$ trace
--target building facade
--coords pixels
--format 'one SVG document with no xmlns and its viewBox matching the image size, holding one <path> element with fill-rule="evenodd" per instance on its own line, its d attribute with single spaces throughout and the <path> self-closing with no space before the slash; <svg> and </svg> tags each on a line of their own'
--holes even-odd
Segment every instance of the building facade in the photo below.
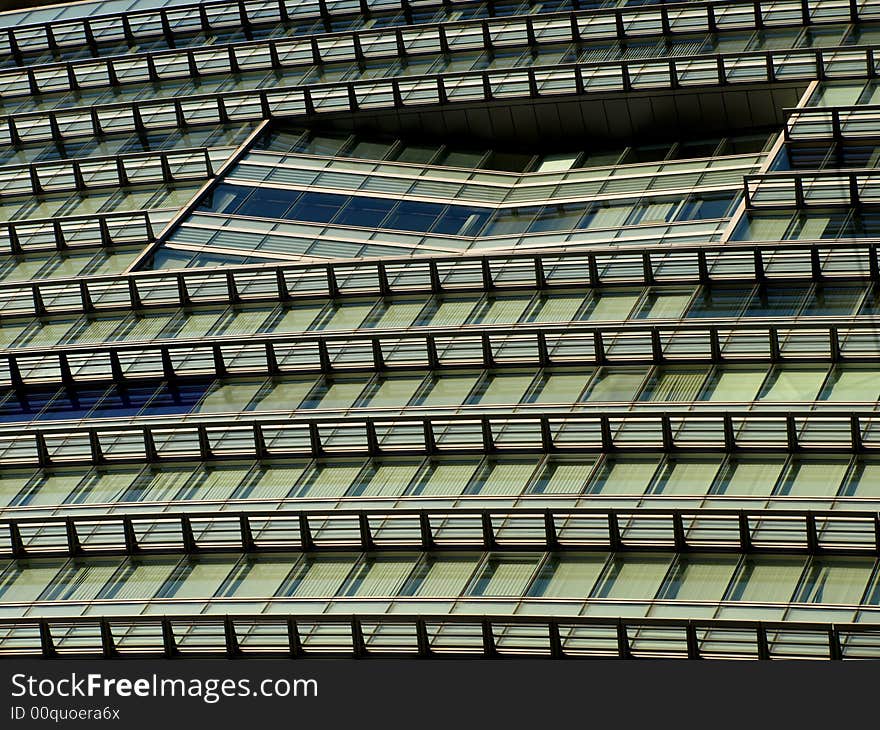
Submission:
<svg viewBox="0 0 880 730">
<path fill-rule="evenodd" d="M 107 0 L 0 13 L 0 655 L 85 656 L 441 656 L 852 658 L 880 656 L 880 267 L 880 4 L 866 0 L 635 1 L 223 0 L 198 3 Z"/>
</svg>

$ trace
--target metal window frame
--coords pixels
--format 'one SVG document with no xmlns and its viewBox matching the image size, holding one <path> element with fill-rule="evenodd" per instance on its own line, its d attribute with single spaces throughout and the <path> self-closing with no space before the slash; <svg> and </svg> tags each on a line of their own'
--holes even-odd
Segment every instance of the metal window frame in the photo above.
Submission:
<svg viewBox="0 0 880 730">
<path fill-rule="evenodd" d="M 24 431 L 8 427 L 0 432 L 0 457 L 7 466 L 63 466 L 135 463 L 170 463 L 174 461 L 285 458 L 292 457 L 341 458 L 349 456 L 409 456 L 442 454 L 539 453 L 701 453 L 738 452 L 766 453 L 774 451 L 832 454 L 871 453 L 880 451 L 880 434 L 875 426 L 876 414 L 836 410 L 810 410 L 758 411 L 733 409 L 718 411 L 635 412 L 608 408 L 599 413 L 550 413 L 347 416 L 332 415 L 322 418 L 242 418 L 234 421 L 225 416 L 185 422 L 146 421 L 134 424 L 112 424 L 72 428 L 67 424 L 33 426 Z"/>
<path fill-rule="evenodd" d="M 316 34 L 319 38 L 335 35 L 330 32 L 332 20 L 343 17 L 369 17 L 375 13 L 404 11 L 403 21 L 394 32 L 399 35 L 401 26 L 411 26 L 417 30 L 437 25 L 449 27 L 466 24 L 485 24 L 493 19 L 494 13 L 490 11 L 486 19 L 432 23 L 419 23 L 413 18 L 408 0 L 378 8 L 369 8 L 362 3 L 359 12 L 332 12 L 322 0 L 314 3 L 296 3 L 291 10 L 282 0 L 278 4 L 278 16 L 267 20 L 265 4 L 258 2 L 259 17 L 250 18 L 247 1 L 234 0 L 230 2 L 210 2 L 150 10 L 96 15 L 90 17 L 19 25 L 4 29 L 10 54 L 19 66 L 25 65 L 24 54 L 41 50 L 60 51 L 71 46 L 88 47 L 94 56 L 100 56 L 98 42 L 109 28 L 113 40 L 135 44 L 145 38 L 163 37 L 171 49 L 175 46 L 174 33 L 197 32 L 209 33 L 224 28 L 241 28 L 247 38 L 251 29 L 312 17 L 324 21 L 325 33 Z M 661 33 L 690 32 L 691 30 L 675 31 L 676 21 L 688 20 L 690 14 L 704 12 L 708 32 L 737 28 L 741 16 L 750 14 L 749 22 L 755 29 L 792 24 L 792 6 L 783 3 L 760 1 L 753 3 L 726 0 L 721 2 L 691 2 L 669 7 L 577 10 L 577 2 L 573 11 L 538 12 L 521 20 L 529 43 L 536 42 L 535 21 L 569 20 L 573 25 L 581 16 L 589 21 L 597 17 L 612 16 L 616 37 L 623 38 L 642 35 L 643 31 L 629 34 L 629 28 L 642 28 L 645 22 L 659 24 Z M 805 0 L 800 4 L 797 22 L 805 26 L 824 23 L 830 11 L 820 2 Z M 852 1 L 835 21 L 857 22 L 878 17 Z M 451 8 L 476 4 L 471 0 L 421 3 L 419 7 Z M 156 32 L 136 33 L 132 27 L 142 18 L 154 18 Z M 212 23 L 209 14 L 215 9 L 232 10 L 228 23 Z M 57 37 L 81 28 L 82 40 L 62 44 Z M 46 44 L 27 42 L 42 33 L 46 40 Z M 777 5 L 782 6 L 777 20 L 774 10 Z M 491 9 L 495 0 L 487 0 Z"/>
<path fill-rule="evenodd" d="M 552 65 L 519 69 L 487 70 L 312 85 L 249 90 L 94 106 L 88 110 L 70 109 L 7 115 L 0 125 L 0 143 L 18 144 L 24 141 L 52 139 L 61 144 L 65 139 L 123 131 L 144 131 L 190 124 L 221 123 L 283 117 L 309 120 L 318 115 L 337 113 L 349 114 L 362 110 L 396 109 L 520 99 L 555 99 L 588 94 L 690 89 L 725 86 L 747 88 L 752 85 L 779 82 L 805 82 L 817 79 L 868 79 L 878 74 L 873 47 L 851 47 L 752 52 L 645 60 Z M 839 53 L 848 64 L 857 63 L 864 70 L 836 69 Z M 544 93 L 540 86 L 547 81 L 558 85 Z"/>
<path fill-rule="evenodd" d="M 341 376 L 368 373 L 433 372 L 458 369 L 497 369 L 647 365 L 734 365 L 876 363 L 880 353 L 872 321 L 842 321 L 835 325 L 814 317 L 791 323 L 782 318 L 778 322 L 694 323 L 641 324 L 564 324 L 545 326 L 495 326 L 491 328 L 418 328 L 403 332 L 306 333 L 201 337 L 178 340 L 18 349 L 0 353 L 0 386 L 10 387 L 26 398 L 29 389 L 39 386 L 93 387 L 102 384 L 132 385 L 138 382 L 164 380 L 177 384 L 189 379 L 307 375 Z"/>
<path fill-rule="evenodd" d="M 855 240 L 848 242 L 736 242 L 702 246 L 661 244 L 612 249 L 606 246 L 571 250 L 546 248 L 541 251 L 339 260 L 316 263 L 262 264 L 132 272 L 127 274 L 60 278 L 48 281 L 0 282 L 0 318 L 142 311 L 156 308 L 283 303 L 313 299 L 487 292 L 550 291 L 569 288 L 703 284 L 726 284 L 788 282 L 794 279 L 819 283 L 880 281 L 880 264 L 876 242 Z M 154 252 L 164 238 L 154 235 L 152 247 L 140 259 Z M 189 210 L 184 206 L 174 219 L 180 220 Z M 170 223 L 163 229 L 170 232 L 174 226 Z M 192 207 L 203 191 L 190 203 Z"/>
<path fill-rule="evenodd" d="M 873 556 L 880 554 L 880 512 L 859 510 L 735 509 L 543 507 L 453 508 L 334 509 L 330 510 L 167 513 L 0 518 L 0 559 L 171 555 L 258 554 L 370 551 L 379 555 L 418 551 L 444 552 L 467 551 L 515 552 L 527 551 L 578 552 L 657 552 L 752 555 Z"/>
<path fill-rule="evenodd" d="M 851 659 L 880 657 L 880 624 L 714 619 L 589 617 L 585 616 L 431 614 L 302 614 L 213 616 L 209 615 L 53 616 L 42 618 L 0 618 L 8 648 L 0 648 L 0 658 L 18 659 L 28 655 L 49 658 L 152 656 L 171 658 L 210 656 L 243 657 L 346 657 L 363 659 L 372 657 L 495 658 L 519 656 L 556 658 L 769 659 Z M 391 637 L 383 649 L 381 637 Z"/>
<path fill-rule="evenodd" d="M 863 205 L 874 206 L 880 203 L 880 171 L 871 169 L 854 170 L 813 170 L 773 172 L 744 176 L 745 205 L 747 210 L 765 209 L 802 210 L 812 208 L 859 208 Z"/>
<path fill-rule="evenodd" d="M 408 49 L 406 34 L 399 28 L 370 29 L 299 37 L 287 37 L 225 43 L 199 48 L 172 49 L 72 61 L 28 65 L 25 70 L 0 71 L 0 89 L 9 84 L 14 88 L 3 92 L 4 98 L 31 97 L 43 94 L 110 86 L 119 87 L 129 83 L 156 82 L 195 75 L 229 74 L 243 71 L 272 70 L 350 61 L 362 64 L 371 61 L 454 53 L 523 46 L 524 34 L 528 47 L 612 40 L 621 41 L 654 37 L 670 39 L 681 33 L 709 33 L 760 29 L 761 2 L 731 4 L 752 11 L 752 20 L 737 14 L 737 21 L 719 28 L 708 10 L 713 5 L 703 5 L 706 15 L 699 27 L 690 25 L 686 31 L 671 30 L 669 6 L 664 5 L 630 9 L 608 8 L 538 16 L 542 22 L 564 21 L 570 35 L 565 38 L 553 37 L 543 43 L 533 29 L 535 16 L 505 17 L 419 25 L 413 41 L 419 43 L 419 50 Z M 825 14 L 818 20 L 810 19 L 809 8 L 804 4 L 802 17 L 769 24 L 773 28 L 803 27 L 852 21 L 849 8 L 834 7 L 837 13 Z M 220 52 L 226 52 L 228 66 L 221 69 L 202 69 L 199 65 L 200 56 L 213 56 Z M 480 32 L 473 35 L 482 45 L 450 43 L 446 37 L 471 28 Z M 160 73 L 157 69 L 165 61 L 186 65 L 180 72 Z M 421 49 L 426 33 L 436 32 L 436 46 L 427 50 Z M 121 80 L 134 72 L 133 59 L 144 65 L 141 76 L 128 81 Z M 365 53 L 362 48 L 372 44 L 389 47 L 387 52 Z M 300 54 L 303 59 L 287 63 L 282 60 L 286 54 Z M 94 81 L 84 83 L 79 74 L 98 76 Z M 342 55 L 336 45 L 350 46 L 350 52 Z M 627 33 L 627 26 L 639 25 L 639 33 Z M 512 35 L 508 41 L 499 41 L 496 35 Z M 680 17 L 686 14 L 677 7 L 674 14 Z M 644 23 L 653 23 L 656 27 L 645 30 Z"/>
</svg>

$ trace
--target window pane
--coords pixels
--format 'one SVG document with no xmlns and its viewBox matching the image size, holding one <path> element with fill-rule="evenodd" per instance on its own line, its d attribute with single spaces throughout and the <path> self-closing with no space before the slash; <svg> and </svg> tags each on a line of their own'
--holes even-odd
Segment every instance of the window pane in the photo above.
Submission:
<svg viewBox="0 0 880 730">
<path fill-rule="evenodd" d="M 846 472 L 849 461 L 796 461 L 791 464 L 780 482 L 776 492 L 780 496 L 833 496 L 837 494 L 838 488 Z"/>
<path fill-rule="evenodd" d="M 757 369 L 735 369 L 715 370 L 708 378 L 700 399 L 704 400 L 720 402 L 750 401 L 754 399 L 766 375 L 766 368 Z"/>
<path fill-rule="evenodd" d="M 650 494 L 677 495 L 701 495 L 707 493 L 721 464 L 721 459 L 709 461 L 670 461 L 661 469 L 650 490 Z"/>
<path fill-rule="evenodd" d="M 591 482 L 587 491 L 592 494 L 615 494 L 640 495 L 644 493 L 659 464 L 659 458 L 643 460 L 606 460 L 601 467 Z"/>
<path fill-rule="evenodd" d="M 785 463 L 785 459 L 771 459 L 767 460 L 751 460 L 733 461 L 726 466 L 721 476 L 712 489 L 713 494 L 735 496 L 770 495 L 781 473 Z"/>
<path fill-rule="evenodd" d="M 431 461 L 427 462 L 415 479 L 408 493 L 414 496 L 420 495 L 433 496 L 461 494 L 481 462 L 477 459 L 465 461 Z"/>
<path fill-rule="evenodd" d="M 865 401 L 874 402 L 880 399 L 880 370 L 849 367 L 836 367 L 832 372 L 824 387 L 820 396 L 820 400 L 854 402 Z"/>
<path fill-rule="evenodd" d="M 591 598 L 626 599 L 653 599 L 669 568 L 670 558 L 665 556 L 633 556 L 613 556 L 602 577 L 592 594 Z"/>
<path fill-rule="evenodd" d="M 465 494 L 496 495 L 517 495 L 523 491 L 537 465 L 537 459 L 528 461 L 506 461 L 486 463 L 476 474 L 467 487 Z"/>
<path fill-rule="evenodd" d="M 320 556 L 305 556 L 297 565 L 289 577 L 278 591 L 277 596 L 305 598 L 320 597 L 330 597 L 336 594 L 348 574 L 355 565 L 358 556 L 352 554 L 348 555 Z"/>
<path fill-rule="evenodd" d="M 571 462 L 565 461 L 552 461 L 546 464 L 530 487 L 529 494 L 578 494 L 583 492 L 585 484 L 596 462 L 596 458 L 588 459 Z"/>
<path fill-rule="evenodd" d="M 222 597 L 252 598 L 273 596 L 284 579 L 291 571 L 295 558 L 291 556 L 279 557 L 262 556 L 258 558 L 246 557 L 234 568 L 215 595 Z"/>
<path fill-rule="evenodd" d="M 691 556 L 680 558 L 668 576 L 657 597 L 663 599 L 718 601 L 722 599 L 739 560 L 736 556 Z"/>
<path fill-rule="evenodd" d="M 704 368 L 691 370 L 667 370 L 656 373 L 649 380 L 639 399 L 664 402 L 675 401 L 688 401 L 695 400 L 706 377 L 708 370 Z"/>
<path fill-rule="evenodd" d="M 343 496 L 355 479 L 361 470 L 361 464 L 359 462 L 352 464 L 339 465 L 325 464 L 315 464 L 309 471 L 298 486 L 296 492 L 291 496 L 314 498 L 339 497 Z"/>
<path fill-rule="evenodd" d="M 478 556 L 460 556 L 450 555 L 436 556 L 428 555 L 420 563 L 401 589 L 400 594 L 406 596 L 429 597 L 456 597 L 461 595 L 479 560 Z"/>
<path fill-rule="evenodd" d="M 157 598 L 203 598 L 213 596 L 236 562 L 235 557 L 223 557 L 211 558 L 203 557 L 199 559 L 187 558 L 176 568 L 157 593 Z"/>
<path fill-rule="evenodd" d="M 628 401 L 633 400 L 644 379 L 647 369 L 614 369 L 602 368 L 590 384 L 581 399 L 587 401 L 608 401 L 613 402 Z"/>
<path fill-rule="evenodd" d="M 738 601 L 769 602 L 787 602 L 791 600 L 793 592 L 803 570 L 804 558 L 792 558 L 776 559 L 768 557 L 753 558 L 746 557 L 725 600 Z"/>
<path fill-rule="evenodd" d="M 476 596 L 506 596 L 517 597 L 522 595 L 540 560 L 541 555 L 490 555 L 467 590 L 467 595 Z"/>
<path fill-rule="evenodd" d="M 783 401 L 811 401 L 816 399 L 827 372 L 827 368 L 785 367 L 778 367 L 772 371 L 762 389 L 759 398 L 761 400 L 778 402 Z"/>
<path fill-rule="evenodd" d="M 543 567 L 528 592 L 529 597 L 563 598 L 576 598 L 587 599 L 607 560 L 606 553 L 586 556 L 567 555 L 560 557 L 551 557 Z"/>
<path fill-rule="evenodd" d="M 406 578 L 412 571 L 417 559 L 415 556 L 383 556 L 379 558 L 368 557 L 357 566 L 339 593 L 345 596 L 374 597 L 396 595 Z"/>
<path fill-rule="evenodd" d="M 794 599 L 797 603 L 852 604 L 859 604 L 865 591 L 866 585 L 874 569 L 875 561 L 869 558 L 852 558 L 848 559 L 818 558 L 812 560 L 806 571 Z"/>
</svg>

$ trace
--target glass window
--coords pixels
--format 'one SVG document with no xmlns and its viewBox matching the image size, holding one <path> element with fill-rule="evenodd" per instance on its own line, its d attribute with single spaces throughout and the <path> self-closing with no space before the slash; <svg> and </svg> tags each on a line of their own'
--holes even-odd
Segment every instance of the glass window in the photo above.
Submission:
<svg viewBox="0 0 880 730">
<path fill-rule="evenodd" d="M 658 599 L 673 600 L 687 600 L 718 601 L 723 598 L 739 560 L 738 556 L 686 556 L 678 559 L 666 579 L 657 596 Z"/>
<path fill-rule="evenodd" d="M 831 461 L 804 461 L 796 460 L 791 463 L 782 479 L 778 485 L 775 494 L 779 496 L 833 496 L 837 494 L 839 486 L 847 470 L 849 462 L 841 460 Z"/>
<path fill-rule="evenodd" d="M 356 563 L 357 555 L 353 554 L 339 554 L 318 556 L 306 555 L 299 561 L 287 579 L 277 592 L 278 596 L 301 598 L 317 598 L 330 597 L 337 594 L 345 579 Z"/>
<path fill-rule="evenodd" d="M 238 412 L 244 410 L 265 381 L 225 382 L 217 380 L 199 404 L 194 408 L 193 412 L 207 413 Z"/>
<path fill-rule="evenodd" d="M 196 558 L 186 558 L 178 565 L 156 594 L 156 598 L 204 598 L 213 596 L 236 562 L 236 558 L 229 556 L 205 557 Z"/>
<path fill-rule="evenodd" d="M 739 316 L 752 294 L 752 287 L 738 288 L 704 287 L 688 309 L 687 318 L 729 318 Z"/>
<path fill-rule="evenodd" d="M 253 399 L 248 410 L 266 411 L 275 410 L 290 411 L 298 409 L 307 395 L 314 389 L 317 382 L 317 378 L 307 379 L 287 379 L 274 382 L 268 380 Z"/>
<path fill-rule="evenodd" d="M 298 191 L 261 188 L 252 188 L 253 194 L 241 205 L 235 211 L 235 215 L 279 219 L 283 218 L 293 203 L 300 195 Z"/>
<path fill-rule="evenodd" d="M 646 296 L 635 315 L 636 319 L 678 318 L 682 316 L 693 295 L 693 291 L 682 292 L 650 291 Z"/>
<path fill-rule="evenodd" d="M 340 591 L 340 595 L 355 597 L 371 597 L 392 596 L 396 595 L 415 565 L 417 557 L 413 555 L 367 557 L 356 566 Z"/>
<path fill-rule="evenodd" d="M 859 459 L 856 463 L 841 489 L 841 496 L 848 497 L 880 497 L 880 462 Z"/>
<path fill-rule="evenodd" d="M 607 554 L 596 554 L 586 555 L 566 554 L 561 556 L 553 555 L 545 562 L 528 591 L 528 597 L 587 599 L 607 560 Z"/>
<path fill-rule="evenodd" d="M 438 327 L 463 325 L 470 313 L 481 299 L 477 297 L 456 297 L 444 299 L 431 299 L 420 314 L 414 324 L 418 326 L 431 326 Z"/>
<path fill-rule="evenodd" d="M 587 491 L 591 494 L 611 494 L 640 495 L 644 494 L 659 464 L 659 458 L 652 459 L 606 459 L 600 467 L 590 483 Z"/>
<path fill-rule="evenodd" d="M 219 465 L 215 466 L 205 465 L 194 470 L 192 476 L 183 489 L 175 496 L 175 500 L 225 500 L 230 499 L 238 486 L 243 481 L 250 471 L 250 465 Z"/>
<path fill-rule="evenodd" d="M 534 372 L 521 373 L 500 371 L 496 373 L 487 373 L 477 384 L 465 401 L 465 405 L 480 405 L 514 404 L 520 402 L 534 378 Z"/>
<path fill-rule="evenodd" d="M 811 297 L 809 297 L 801 314 L 805 316 L 844 316 L 856 314 L 860 304 L 865 294 L 866 290 L 864 286 L 820 286 L 816 288 Z"/>
<path fill-rule="evenodd" d="M 809 286 L 792 286 L 787 288 L 770 287 L 760 288 L 752 298 L 744 313 L 745 316 L 754 317 L 784 317 L 797 315 L 809 292 Z"/>
<path fill-rule="evenodd" d="M 419 468 L 421 462 L 391 462 L 383 464 L 371 463 L 366 465 L 349 489 L 346 496 L 354 496 L 377 497 L 402 495 Z"/>
<path fill-rule="evenodd" d="M 394 206 L 395 201 L 391 200 L 367 198 L 352 198 L 348 204 L 344 207 L 334 221 L 335 225 L 355 226 L 369 228 L 376 228 L 380 226 Z"/>
<path fill-rule="evenodd" d="M 531 579 L 541 558 L 541 554 L 491 554 L 486 559 L 466 591 L 466 595 L 492 597 L 518 597 L 522 595 Z"/>
<path fill-rule="evenodd" d="M 695 400 L 705 379 L 708 372 L 707 368 L 698 369 L 657 369 L 649 380 L 641 394 L 639 399 L 643 401 L 667 402 L 674 401 L 690 401 Z"/>
<path fill-rule="evenodd" d="M 861 600 L 876 563 L 873 558 L 814 558 L 808 566 L 793 600 L 798 603 L 847 604 L 858 604 Z"/>
<path fill-rule="evenodd" d="M 324 307 L 322 304 L 303 304 L 282 310 L 282 314 L 273 321 L 269 320 L 266 325 L 261 331 L 272 332 L 299 332 L 308 330 L 313 322 Z"/>
<path fill-rule="evenodd" d="M 654 598 L 669 568 L 670 558 L 666 556 L 615 555 L 611 559 L 602 576 L 592 593 L 591 598 L 616 599 L 649 600 Z"/>
<path fill-rule="evenodd" d="M 314 322 L 310 325 L 309 329 L 318 331 L 325 330 L 350 330 L 357 329 L 374 307 L 375 301 L 352 303 L 354 302 L 330 303 Z"/>
<path fill-rule="evenodd" d="M 437 407 L 441 406 L 460 405 L 480 377 L 477 373 L 446 373 L 438 375 L 431 373 L 415 395 L 412 405 Z"/>
<path fill-rule="evenodd" d="M 425 556 L 409 577 L 400 591 L 400 595 L 431 598 L 438 597 L 457 597 L 462 594 L 476 567 L 479 559 L 478 555 L 451 555 L 445 554 L 441 556 L 429 554 Z"/>
<path fill-rule="evenodd" d="M 430 230 L 438 216 L 443 212 L 444 206 L 440 204 L 410 201 L 401 201 L 390 215 L 384 227 L 391 229 L 426 232 Z"/>
<path fill-rule="evenodd" d="M 568 371 L 545 371 L 537 377 L 523 398 L 524 403 L 563 403 L 568 404 L 577 402 L 593 372 L 590 368 L 583 368 L 576 372 Z"/>
<path fill-rule="evenodd" d="M 778 603 L 789 602 L 803 570 L 804 558 L 774 558 L 766 556 L 754 557 L 747 556 L 743 560 L 725 600 L 740 601 Z"/>
<path fill-rule="evenodd" d="M 20 602 L 30 602 L 35 600 L 53 580 L 66 561 L 62 559 L 32 559 L 11 561 L 5 564 L 5 568 L 0 575 L 0 600 L 7 603 Z"/>
<path fill-rule="evenodd" d="M 245 557 L 234 567 L 216 593 L 216 597 L 228 597 L 247 598 L 270 597 L 274 595 L 285 578 L 291 571 L 294 560 L 289 556 L 270 556 L 262 555 L 257 558 L 249 556 Z"/>
<path fill-rule="evenodd" d="M 487 462 L 476 473 L 468 485 L 465 494 L 495 495 L 517 495 L 523 492 L 537 465 L 537 460 L 507 460 L 495 462 Z"/>
<path fill-rule="evenodd" d="M 837 366 L 832 371 L 818 399 L 823 400 L 841 402 L 876 402 L 880 397 L 880 369 L 863 368 L 850 366 Z"/>
<path fill-rule="evenodd" d="M 445 460 L 439 461 L 431 460 L 427 461 L 414 479 L 407 494 L 414 496 L 427 496 L 456 495 L 462 493 L 481 462 L 478 458 L 469 460 Z"/>
<path fill-rule="evenodd" d="M 596 293 L 587 304 L 587 316 L 580 317 L 591 321 L 598 320 L 622 320 L 628 317 L 639 298 L 639 293 Z"/>
<path fill-rule="evenodd" d="M 481 324 L 486 325 L 490 324 L 511 323 L 518 321 L 530 302 L 530 298 L 523 296 L 497 297 L 491 296 L 479 302 L 467 318 L 466 323 L 470 325 Z"/>
<path fill-rule="evenodd" d="M 401 328 L 410 326 L 422 310 L 427 302 L 423 299 L 409 301 L 405 300 L 397 302 L 380 301 L 361 324 L 362 328 Z"/>
<path fill-rule="evenodd" d="M 389 378 L 379 377 L 368 386 L 358 402 L 358 407 L 385 408 L 402 408 L 408 404 L 425 378 L 417 375 L 417 377 L 393 377 Z"/>
<path fill-rule="evenodd" d="M 574 321 L 576 315 L 584 301 L 584 295 L 543 294 L 537 296 L 529 306 L 522 318 L 522 322 L 538 322 L 542 323 L 553 322 L 567 322 Z"/>
<path fill-rule="evenodd" d="M 582 401 L 604 401 L 617 402 L 633 400 L 641 385 L 647 372 L 647 368 L 601 368 L 588 386 L 586 391 L 581 398 Z"/>
<path fill-rule="evenodd" d="M 341 195 L 310 192 L 306 192 L 301 195 L 285 216 L 286 219 L 318 223 L 325 223 L 330 221 L 348 200 L 347 196 Z"/>
<path fill-rule="evenodd" d="M 361 461 L 336 464 L 327 464 L 316 462 L 308 471 L 297 486 L 294 497 L 322 498 L 343 496 L 350 486 L 355 480 L 361 470 Z"/>
<path fill-rule="evenodd" d="M 13 472 L 5 471 L 0 474 L 0 506 L 6 506 L 14 503 L 16 497 L 32 478 L 34 478 L 34 472 L 30 470 L 23 472 Z"/>
<path fill-rule="evenodd" d="M 366 376 L 358 378 L 325 378 L 320 380 L 300 406 L 304 409 L 344 409 L 352 407 L 355 402 L 369 380 Z"/>
<path fill-rule="evenodd" d="M 699 400 L 721 402 L 727 402 L 750 401 L 754 400 L 762 383 L 766 376 L 766 368 L 734 368 L 714 369 L 707 379 Z"/>
<path fill-rule="evenodd" d="M 275 499 L 287 497 L 307 467 L 305 463 L 290 465 L 276 465 L 264 467 L 253 471 L 247 479 L 241 483 L 233 497 L 237 499 Z"/>
<path fill-rule="evenodd" d="M 58 505 L 64 503 L 66 499 L 83 478 L 85 471 L 61 471 L 56 473 L 46 472 L 38 472 L 36 477 L 13 499 L 11 506 L 29 506 Z"/>
<path fill-rule="evenodd" d="M 650 494 L 677 495 L 701 495 L 707 493 L 721 464 L 721 459 L 713 460 L 670 460 L 659 471 L 649 490 Z"/>
<path fill-rule="evenodd" d="M 785 461 L 784 457 L 774 459 L 746 460 L 731 460 L 722 470 L 711 491 L 713 494 L 735 496 L 770 495 L 782 471 Z"/>
<path fill-rule="evenodd" d="M 773 369 L 763 387 L 759 396 L 759 400 L 779 402 L 788 401 L 812 401 L 816 399 L 827 374 L 827 367 L 787 366 L 780 366 Z"/>
<path fill-rule="evenodd" d="M 553 460 L 546 463 L 530 486 L 528 492 L 532 494 L 578 494 L 583 492 L 585 484 L 596 462 L 596 457 L 572 461 L 563 461 Z"/>
<path fill-rule="evenodd" d="M 127 558 L 98 593 L 95 598 L 102 600 L 144 600 L 152 598 L 166 581 L 179 561 L 179 556 L 143 559 L 139 558 Z"/>
</svg>

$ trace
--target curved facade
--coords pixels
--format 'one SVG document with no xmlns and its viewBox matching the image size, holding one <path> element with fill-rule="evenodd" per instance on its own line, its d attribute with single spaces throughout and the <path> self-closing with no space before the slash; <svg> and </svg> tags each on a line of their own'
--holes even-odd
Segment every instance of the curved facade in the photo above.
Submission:
<svg viewBox="0 0 880 730">
<path fill-rule="evenodd" d="M 437 655 L 832 659 L 880 656 L 880 333 L 880 174 L 880 8 L 864 0 L 661 2 L 286 2 L 282 0 L 149 4 L 129 0 L 52 6 L 0 13 L 0 656 Z"/>
</svg>

